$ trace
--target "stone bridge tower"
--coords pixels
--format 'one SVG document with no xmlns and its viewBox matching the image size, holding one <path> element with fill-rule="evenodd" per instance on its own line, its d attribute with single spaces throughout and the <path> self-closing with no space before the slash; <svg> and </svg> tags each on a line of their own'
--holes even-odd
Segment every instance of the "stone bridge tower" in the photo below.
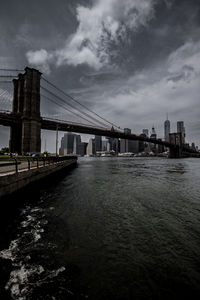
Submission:
<svg viewBox="0 0 200 300">
<path fill-rule="evenodd" d="M 20 120 L 20 125 L 16 125 L 11 127 L 10 132 L 10 151 L 19 153 L 36 152 L 41 152 L 41 127 L 40 104 L 40 82 L 41 74 L 38 70 L 32 69 L 27 67 L 24 74 L 19 74 L 17 79 L 13 80 L 14 87 L 13 104 L 12 112 L 15 113 Z"/>
</svg>

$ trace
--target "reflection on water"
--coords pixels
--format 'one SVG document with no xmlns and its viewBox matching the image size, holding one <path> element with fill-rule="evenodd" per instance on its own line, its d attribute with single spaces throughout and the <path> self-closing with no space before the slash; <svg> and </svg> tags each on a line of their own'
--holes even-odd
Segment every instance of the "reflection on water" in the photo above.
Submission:
<svg viewBox="0 0 200 300">
<path fill-rule="evenodd" d="M 9 222 L 10 230 L 13 234 L 9 235 L 5 228 L 1 228 L 1 237 L 2 245 L 0 253 L 2 270 L 1 292 L 2 299 L 18 299 L 22 300 L 31 299 L 131 299 L 199 299 L 200 295 L 200 179 L 200 160 L 195 159 L 172 160 L 157 158 L 85 158 L 79 160 L 79 166 L 59 182 L 44 187 L 38 192 L 32 192 L 31 200 L 26 194 L 24 201 Z"/>
</svg>

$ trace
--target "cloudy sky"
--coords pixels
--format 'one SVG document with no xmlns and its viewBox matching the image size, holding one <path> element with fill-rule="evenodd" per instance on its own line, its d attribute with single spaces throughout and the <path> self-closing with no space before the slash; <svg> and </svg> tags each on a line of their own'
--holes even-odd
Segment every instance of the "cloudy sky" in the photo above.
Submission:
<svg viewBox="0 0 200 300">
<path fill-rule="evenodd" d="M 187 141 L 200 145 L 200 124 L 199 120 L 200 110 L 200 0 L 66 0 L 18 1 L 8 0 L 1 1 L 0 18 L 0 61 L 1 67 L 23 68 L 28 65 L 40 69 L 45 77 L 95 111 L 123 128 L 128 126 L 135 133 L 141 133 L 142 129 L 155 126 L 158 136 L 163 137 L 163 123 L 168 112 L 171 123 L 172 132 L 176 130 L 176 122 L 182 119 L 185 123 Z M 62 109 L 52 109 L 49 104 L 44 101 L 42 105 L 42 114 L 58 118 L 65 117 Z M 46 138 L 49 150 L 54 151 L 55 134 L 43 132 L 42 137 L 43 148 Z M 8 143 L 9 131 L 0 125 L 0 147 Z"/>
</svg>

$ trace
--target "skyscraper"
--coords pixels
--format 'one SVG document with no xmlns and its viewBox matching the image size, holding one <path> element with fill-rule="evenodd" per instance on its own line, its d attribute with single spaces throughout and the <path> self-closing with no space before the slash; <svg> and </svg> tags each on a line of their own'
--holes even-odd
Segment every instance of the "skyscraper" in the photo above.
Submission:
<svg viewBox="0 0 200 300">
<path fill-rule="evenodd" d="M 59 151 L 60 155 L 66 155 L 71 154 L 80 155 L 84 155 L 86 152 L 86 147 L 85 143 L 82 143 L 81 140 L 81 136 L 70 132 L 66 133 L 65 133 L 61 140 L 61 146 Z"/>
<path fill-rule="evenodd" d="M 61 155 L 65 155 L 74 153 L 73 152 L 74 144 L 74 134 L 73 134 L 70 132 L 66 133 L 65 133 L 61 140 L 61 146 L 60 151 L 59 151 Z"/>
<path fill-rule="evenodd" d="M 97 151 L 101 151 L 102 149 L 102 137 L 97 135 L 95 135 L 95 154 Z"/>
<path fill-rule="evenodd" d="M 177 124 L 177 133 L 181 133 L 181 135 L 182 143 L 185 144 L 185 131 L 184 122 L 182 121 L 178 121 Z"/>
<path fill-rule="evenodd" d="M 164 138 L 166 142 L 169 142 L 170 126 L 170 121 L 168 120 L 168 116 L 167 114 L 167 118 L 165 122 L 164 123 Z"/>
<path fill-rule="evenodd" d="M 143 129 L 142 134 L 144 134 L 147 138 L 149 135 L 149 130 L 147 129 Z"/>
<path fill-rule="evenodd" d="M 88 143 L 87 148 L 87 155 L 90 155 L 91 156 L 95 154 L 95 140 L 91 138 Z"/>
<path fill-rule="evenodd" d="M 130 140 L 126 139 L 121 139 L 120 144 L 120 153 L 128 153 L 126 152 L 138 153 L 139 151 L 139 141 Z M 131 134 L 131 129 L 128 128 L 124 128 L 124 133 L 128 135 L 129 134 Z"/>
<path fill-rule="evenodd" d="M 154 127 L 153 125 L 151 134 L 150 138 L 152 139 L 156 139 L 157 137 L 157 135 Z M 151 149 L 151 151 L 156 152 L 157 150 L 156 144 L 150 143 L 150 145 L 149 145 Z"/>
</svg>

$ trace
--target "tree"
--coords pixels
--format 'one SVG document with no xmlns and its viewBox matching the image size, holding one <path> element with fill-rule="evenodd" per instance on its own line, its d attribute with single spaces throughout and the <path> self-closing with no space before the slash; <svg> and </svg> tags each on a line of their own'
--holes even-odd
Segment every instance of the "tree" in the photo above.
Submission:
<svg viewBox="0 0 200 300">
<path fill-rule="evenodd" d="M 8 153 L 9 153 L 9 148 L 7 147 L 2 147 L 2 149 L 0 151 L 1 154 Z"/>
</svg>

